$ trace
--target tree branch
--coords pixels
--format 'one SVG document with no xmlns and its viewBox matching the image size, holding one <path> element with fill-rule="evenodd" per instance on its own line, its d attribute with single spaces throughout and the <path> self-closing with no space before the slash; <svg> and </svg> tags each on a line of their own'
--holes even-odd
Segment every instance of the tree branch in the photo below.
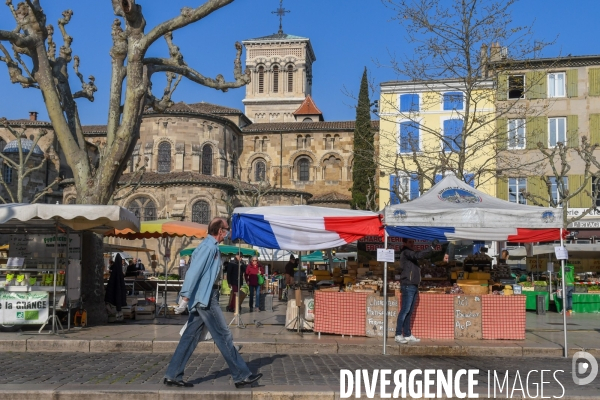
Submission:
<svg viewBox="0 0 600 400">
<path fill-rule="evenodd" d="M 92 102 L 94 101 L 94 93 L 98 90 L 94 83 L 95 81 L 95 77 L 91 75 L 89 77 L 89 83 L 85 83 L 83 76 L 79 71 L 79 65 L 80 61 L 79 56 L 74 56 L 74 65 L 73 67 L 82 85 L 82 90 L 77 92 L 73 94 L 73 98 L 85 98 Z"/>
<path fill-rule="evenodd" d="M 36 81 L 31 76 L 26 78 L 23 74 L 21 69 L 17 63 L 11 58 L 10 54 L 4 46 L 0 42 L 0 51 L 5 55 L 0 57 L 0 61 L 5 62 L 7 66 L 10 79 L 12 83 L 20 83 L 23 88 L 33 87 L 37 88 Z"/>
<path fill-rule="evenodd" d="M 53 191 L 52 187 L 59 183 L 62 179 L 60 177 L 56 177 L 54 181 L 39 193 L 32 199 L 31 204 L 35 203 L 43 196 L 49 193 L 52 193 Z"/>
</svg>

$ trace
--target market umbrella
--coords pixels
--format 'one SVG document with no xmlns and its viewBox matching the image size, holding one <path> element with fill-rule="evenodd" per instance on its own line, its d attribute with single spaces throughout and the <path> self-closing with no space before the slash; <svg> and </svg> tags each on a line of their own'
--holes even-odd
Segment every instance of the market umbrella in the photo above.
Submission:
<svg viewBox="0 0 600 400">
<path fill-rule="evenodd" d="M 105 236 L 110 236 L 132 240 L 141 239 L 182 236 L 199 238 L 203 238 L 207 236 L 208 227 L 207 225 L 186 221 L 179 221 L 166 219 L 161 220 L 147 221 L 141 222 L 139 233 L 129 229 L 115 230 L 106 233 Z"/>
<path fill-rule="evenodd" d="M 253 256 L 258 255 L 258 251 L 254 249 L 250 248 L 239 248 L 235 246 L 229 245 L 220 244 L 219 247 L 220 253 L 223 255 L 237 255 L 240 251 L 243 256 Z M 191 246 L 180 251 L 180 256 L 191 256 L 197 246 Z"/>
</svg>

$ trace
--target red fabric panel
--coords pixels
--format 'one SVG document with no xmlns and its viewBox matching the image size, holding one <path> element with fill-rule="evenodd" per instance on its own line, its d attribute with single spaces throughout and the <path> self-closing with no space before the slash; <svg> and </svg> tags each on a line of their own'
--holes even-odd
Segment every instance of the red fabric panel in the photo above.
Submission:
<svg viewBox="0 0 600 400">
<path fill-rule="evenodd" d="M 560 229 L 557 228 L 553 229 L 533 229 L 517 228 L 517 235 L 508 235 L 507 241 L 514 242 L 546 242 L 560 240 Z M 563 232 L 565 237 L 568 233 L 565 229 Z"/>
<path fill-rule="evenodd" d="M 419 295 L 414 313 L 411 320 L 411 332 L 416 338 L 429 339 L 454 340 L 454 296 L 445 294 L 425 294 L 419 293 Z M 401 294 L 398 290 L 395 295 L 398 299 L 399 309 L 398 314 L 401 306 Z"/>
<path fill-rule="evenodd" d="M 337 292 L 315 291 L 315 308 L 314 313 L 315 317 L 314 330 L 316 332 L 362 336 L 366 336 L 366 300 L 368 293 Z"/>
<path fill-rule="evenodd" d="M 482 295 L 482 321 L 483 339 L 490 339 L 521 340 L 525 340 L 526 314 L 526 295 L 520 295 L 504 296 L 496 295 Z"/>
<path fill-rule="evenodd" d="M 383 225 L 381 221 L 381 216 L 375 216 L 353 217 L 324 217 L 324 222 L 325 230 L 330 231 L 337 232 L 343 240 L 349 243 L 357 240 L 365 236 L 384 236 Z"/>
</svg>

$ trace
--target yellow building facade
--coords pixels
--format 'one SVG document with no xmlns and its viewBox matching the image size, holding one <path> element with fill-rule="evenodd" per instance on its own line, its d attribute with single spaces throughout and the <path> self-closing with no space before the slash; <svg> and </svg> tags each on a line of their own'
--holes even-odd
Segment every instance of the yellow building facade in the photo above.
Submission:
<svg viewBox="0 0 600 400">
<path fill-rule="evenodd" d="M 382 83 L 379 105 L 380 127 L 377 143 L 377 154 L 379 174 L 379 204 L 380 210 L 387 205 L 414 199 L 426 191 L 447 174 L 452 173 L 473 186 L 491 195 L 496 196 L 496 116 L 494 104 L 494 86 L 492 80 L 482 80 L 468 90 L 463 80 L 441 80 L 433 82 L 393 81 Z"/>
</svg>

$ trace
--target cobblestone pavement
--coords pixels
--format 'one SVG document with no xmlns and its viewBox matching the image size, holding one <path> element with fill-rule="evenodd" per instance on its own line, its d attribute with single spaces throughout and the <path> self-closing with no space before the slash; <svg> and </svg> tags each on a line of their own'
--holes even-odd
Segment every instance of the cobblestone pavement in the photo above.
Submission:
<svg viewBox="0 0 600 400">
<path fill-rule="evenodd" d="M 516 378 L 518 370 L 524 388 L 527 384 L 526 379 L 528 371 L 535 370 L 529 377 L 529 389 L 534 390 L 534 384 L 541 384 L 540 370 L 552 370 L 544 375 L 544 390 L 560 394 L 562 389 L 553 377 L 553 371 L 564 370 L 555 374 L 565 389 L 567 395 L 576 391 L 600 394 L 600 376 L 588 386 L 575 386 L 571 377 L 571 359 L 557 358 L 497 358 L 475 357 L 413 357 L 357 355 L 323 355 L 243 354 L 244 359 L 249 363 L 251 370 L 263 373 L 262 385 L 315 386 L 330 386 L 340 388 L 340 369 L 365 369 L 371 371 L 375 369 L 407 370 L 420 369 L 439 369 L 443 370 L 480 369 L 478 390 L 486 392 L 488 383 L 488 370 L 495 371 L 504 378 L 505 371 L 509 371 L 509 386 L 520 386 Z M 171 355 L 166 354 L 114 353 L 103 354 L 83 353 L 3 353 L 0 374 L 0 384 L 55 384 L 129 384 L 133 386 L 160 383 Z M 185 378 L 194 383 L 208 386 L 219 383 L 232 385 L 227 365 L 219 354 L 195 354 L 188 365 Z"/>
</svg>

